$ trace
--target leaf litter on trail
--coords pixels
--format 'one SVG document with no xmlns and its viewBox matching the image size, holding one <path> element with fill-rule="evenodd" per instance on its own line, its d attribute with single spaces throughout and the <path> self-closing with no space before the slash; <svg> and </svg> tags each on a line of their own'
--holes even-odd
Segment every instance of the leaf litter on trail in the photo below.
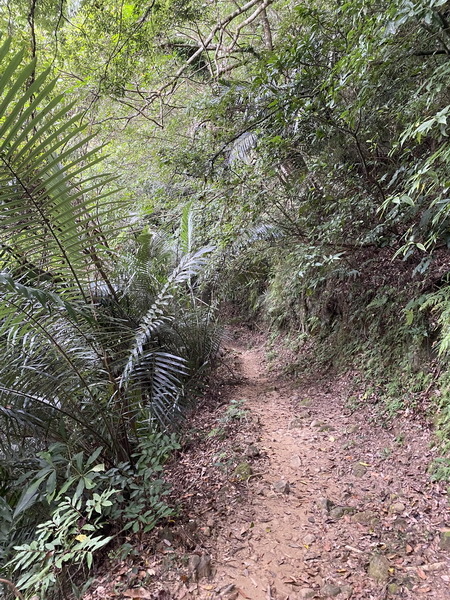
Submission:
<svg viewBox="0 0 450 600">
<path fill-rule="evenodd" d="M 241 597 L 257 600 L 283 600 L 304 589 L 318 596 L 328 583 L 356 600 L 377 599 L 382 590 L 368 577 L 367 567 L 373 553 L 384 555 L 389 562 L 388 581 L 405 598 L 413 600 L 424 595 L 430 600 L 445 600 L 449 598 L 448 554 L 439 548 L 440 529 L 449 525 L 445 485 L 430 482 L 427 475 L 429 431 L 417 422 L 398 424 L 395 434 L 376 425 L 376 406 L 370 405 L 349 417 L 344 405 L 353 381 L 345 377 L 333 382 L 333 393 L 323 393 L 321 381 L 303 382 L 302 395 L 310 400 L 300 423 L 296 419 L 291 382 L 278 379 L 275 390 L 272 382 L 278 374 L 266 377 L 263 372 L 262 350 L 254 344 L 251 351 L 243 345 L 230 353 L 241 361 L 243 380 L 240 386 L 221 387 L 220 403 L 214 404 L 208 396 L 192 422 L 195 433 L 169 469 L 169 478 L 174 484 L 173 499 L 183 498 L 183 516 L 172 527 L 174 534 L 171 563 L 166 565 L 161 556 L 150 549 L 156 563 L 151 591 L 166 590 L 176 600 L 209 598 L 210 591 L 233 585 Z M 183 565 L 183 556 L 194 551 L 198 554 L 209 553 L 216 572 L 211 581 L 200 586 L 189 583 L 189 574 Z M 208 435 L 217 428 L 229 400 L 247 397 L 248 421 L 227 424 L 226 435 Z M 243 460 L 256 464 L 260 479 L 242 483 L 231 480 L 232 469 Z M 272 482 L 288 480 L 296 494 L 278 494 L 271 492 Z M 355 513 L 329 520 L 329 507 L 352 507 Z M 332 436 L 309 426 L 313 421 L 333 424 Z M 355 477 L 351 467 L 357 463 L 368 470 L 361 477 Z M 319 496 L 327 498 L 327 505 L 323 511 L 314 504 Z M 260 455 L 246 456 L 246 450 L 254 442 Z M 301 542 L 307 534 L 316 540 L 307 546 Z M 389 508 L 397 503 L 405 507 L 399 514 Z M 405 441 L 402 446 L 394 442 L 403 435 Z M 208 527 L 209 535 L 204 535 L 203 527 Z"/>
</svg>

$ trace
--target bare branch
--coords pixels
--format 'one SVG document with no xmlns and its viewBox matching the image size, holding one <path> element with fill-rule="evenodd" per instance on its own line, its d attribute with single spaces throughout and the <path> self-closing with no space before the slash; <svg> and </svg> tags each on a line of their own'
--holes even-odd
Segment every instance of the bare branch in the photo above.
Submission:
<svg viewBox="0 0 450 600">
<path fill-rule="evenodd" d="M 197 50 L 189 58 L 179 70 L 175 74 L 171 81 L 160 88 L 156 94 L 159 95 L 169 88 L 173 91 L 177 81 L 191 64 L 194 63 L 201 53 L 208 49 L 209 45 L 217 33 L 222 30 L 231 22 L 258 4 L 262 0 L 251 0 L 237 9 L 216 25 Z M 250 23 L 266 8 L 276 0 L 264 0 L 262 5 L 243 22 L 238 26 L 238 30 L 233 39 L 231 50 L 236 43 L 238 35 L 242 28 Z"/>
<path fill-rule="evenodd" d="M 264 31 L 265 42 L 267 50 L 272 51 L 273 51 L 273 41 L 271 28 L 270 23 L 267 12 L 266 7 L 263 8 L 262 15 Z"/>
<path fill-rule="evenodd" d="M 1 578 L 0 579 L 0 583 L 6 584 L 11 589 L 15 596 L 21 600 L 24 600 L 24 597 L 14 584 L 9 580 Z"/>
<path fill-rule="evenodd" d="M 234 48 L 238 40 L 241 30 L 245 27 L 253 22 L 274 0 L 264 0 L 262 4 L 246 19 L 238 25 L 232 42 L 228 49 L 228 52 L 231 52 Z"/>
</svg>

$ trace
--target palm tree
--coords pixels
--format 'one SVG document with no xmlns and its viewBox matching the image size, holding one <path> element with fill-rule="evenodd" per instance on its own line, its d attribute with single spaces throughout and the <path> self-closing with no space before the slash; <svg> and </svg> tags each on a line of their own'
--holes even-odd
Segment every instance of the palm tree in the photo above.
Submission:
<svg viewBox="0 0 450 600">
<path fill-rule="evenodd" d="M 45 486 L 61 484 L 65 494 L 83 492 L 72 478 L 67 482 L 67 463 L 64 454 L 81 464 L 83 455 L 91 469 L 98 457 L 109 472 L 130 479 L 130 489 L 142 484 L 131 482 L 133 471 L 139 473 L 141 458 L 135 454 L 156 427 L 169 429 L 182 412 L 188 386 L 218 349 L 219 333 L 210 309 L 196 297 L 196 282 L 213 248 L 194 249 L 190 206 L 184 212 L 177 242 L 157 232 L 148 232 L 129 244 L 128 252 L 120 252 L 112 241 L 127 228 L 126 209 L 112 175 L 98 171 L 103 149 L 94 145 L 93 135 L 86 135 L 72 104 L 65 104 L 63 94 L 54 94 L 56 80 L 50 80 L 48 71 L 34 77 L 36 62 L 25 63 L 23 51 L 13 54 L 8 39 L 0 49 L 0 350 L 2 358 L 0 364 L 0 562 L 11 558 L 11 547 L 32 540 L 37 524 L 49 518 L 56 507 L 55 493 L 44 507 Z M 41 576 L 39 563 L 30 571 L 20 565 L 26 587 Z M 21 493 L 16 482 L 34 470 L 33 482 Z M 49 448 L 51 466 L 42 469 L 42 457 Z"/>
<path fill-rule="evenodd" d="M 159 277 L 152 276 L 152 258 L 138 261 L 119 257 L 111 243 L 118 227 L 125 228 L 124 209 L 112 175 L 96 172 L 102 148 L 93 146 L 93 135 L 86 135 L 72 104 L 64 104 L 63 94 L 52 95 L 56 83 L 44 72 L 29 83 L 36 62 L 24 64 L 24 51 L 11 55 L 9 40 L 0 48 L 0 344 L 3 358 L 0 367 L 0 452 L 6 457 L 13 447 L 32 451 L 58 440 L 89 452 L 101 445 L 103 458 L 109 465 L 131 460 L 137 438 L 157 420 L 167 426 L 180 411 L 183 387 L 191 374 L 187 358 L 189 353 L 176 314 L 192 312 L 196 302 L 192 292 L 192 279 L 203 267 L 212 248 L 186 251 L 165 261 L 159 256 Z M 204 362 L 217 345 L 211 344 L 199 363 Z"/>
</svg>

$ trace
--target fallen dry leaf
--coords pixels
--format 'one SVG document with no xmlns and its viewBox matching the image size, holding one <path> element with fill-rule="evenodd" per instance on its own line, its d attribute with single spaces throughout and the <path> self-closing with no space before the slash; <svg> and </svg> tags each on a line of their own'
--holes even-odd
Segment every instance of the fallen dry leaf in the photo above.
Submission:
<svg viewBox="0 0 450 600">
<path fill-rule="evenodd" d="M 423 570 L 419 567 L 417 567 L 416 570 L 417 575 L 423 580 L 426 580 L 427 578 L 427 576 Z"/>
<path fill-rule="evenodd" d="M 133 589 L 128 589 L 122 594 L 128 598 L 137 599 L 151 600 L 152 598 L 152 594 L 147 590 L 143 588 L 137 588 Z"/>
<path fill-rule="evenodd" d="M 438 571 L 447 567 L 447 563 L 443 562 L 435 562 L 437 563 L 433 563 L 422 565 L 421 564 L 421 568 L 425 571 L 433 572 Z"/>
</svg>

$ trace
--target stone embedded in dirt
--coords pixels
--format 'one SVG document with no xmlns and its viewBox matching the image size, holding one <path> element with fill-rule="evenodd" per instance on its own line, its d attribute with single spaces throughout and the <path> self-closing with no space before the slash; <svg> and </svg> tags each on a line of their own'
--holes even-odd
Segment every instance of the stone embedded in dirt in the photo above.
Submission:
<svg viewBox="0 0 450 600">
<path fill-rule="evenodd" d="M 335 431 L 335 429 L 334 427 L 330 425 L 324 424 L 319 427 L 319 431 L 322 432 Z"/>
<path fill-rule="evenodd" d="M 293 429 L 300 428 L 303 426 L 303 422 L 302 418 L 298 417 L 291 421 L 291 422 L 289 425 L 289 429 Z"/>
<path fill-rule="evenodd" d="M 354 507 L 346 506 L 336 506 L 329 511 L 329 514 L 332 519 L 339 519 L 346 515 L 351 515 L 355 512 L 355 508 Z"/>
<path fill-rule="evenodd" d="M 353 434 L 358 432 L 359 430 L 359 426 L 357 425 L 353 425 L 347 428 L 347 433 L 349 434 Z"/>
<path fill-rule="evenodd" d="M 321 595 L 325 597 L 325 598 L 330 597 L 334 597 L 341 593 L 341 589 L 340 587 L 333 584 L 327 584 L 322 587 L 321 591 Z"/>
<path fill-rule="evenodd" d="M 190 555 L 188 566 L 190 576 L 194 581 L 198 581 L 205 578 L 210 578 L 212 575 L 211 557 L 205 554 L 200 556 L 196 554 Z"/>
<path fill-rule="evenodd" d="M 450 531 L 442 531 L 440 535 L 440 548 L 443 550 L 450 550 Z"/>
<path fill-rule="evenodd" d="M 355 477 L 362 477 L 366 474 L 367 470 L 365 466 L 358 462 L 354 464 L 352 468 L 352 472 Z"/>
<path fill-rule="evenodd" d="M 316 502 L 317 505 L 320 510 L 324 512 L 328 512 L 334 507 L 334 503 L 330 500 L 326 498 L 318 498 Z"/>
<path fill-rule="evenodd" d="M 321 421 L 317 420 L 313 420 L 310 425 L 312 428 L 317 427 L 317 428 L 321 427 L 326 424 L 325 423 Z"/>
<path fill-rule="evenodd" d="M 233 473 L 234 479 L 240 482 L 246 481 L 252 476 L 253 472 L 252 468 L 248 462 L 242 462 L 236 466 Z"/>
<path fill-rule="evenodd" d="M 307 534 L 302 540 L 304 545 L 309 546 L 315 542 L 317 537 L 312 534 Z"/>
<path fill-rule="evenodd" d="M 358 512 L 353 515 L 353 520 L 358 523 L 362 525 L 374 527 L 379 521 L 378 515 L 375 511 L 367 510 Z"/>
<path fill-rule="evenodd" d="M 401 502 L 396 502 L 389 506 L 389 512 L 395 514 L 400 514 L 404 512 L 406 508 L 406 506 Z"/>
<path fill-rule="evenodd" d="M 280 481 L 275 482 L 272 487 L 273 489 L 276 493 L 285 494 L 289 494 L 290 492 L 290 484 L 288 481 L 284 480 L 280 480 Z"/>
<path fill-rule="evenodd" d="M 211 536 L 211 529 L 209 526 L 205 526 L 200 528 L 200 531 L 204 536 L 209 537 Z"/>
<path fill-rule="evenodd" d="M 211 560 L 210 556 L 205 554 L 201 556 L 200 561 L 197 567 L 197 576 L 198 580 L 205 578 L 210 578 L 212 575 L 212 569 Z"/>
<path fill-rule="evenodd" d="M 141 588 L 135 588 L 129 589 L 124 592 L 123 593 L 124 596 L 128 598 L 132 598 L 134 600 L 139 600 L 141 599 L 146 600 L 150 600 L 154 597 L 152 593 L 144 588 L 140 587 Z M 34 597 L 37 598 L 37 596 Z"/>
<path fill-rule="evenodd" d="M 189 557 L 188 568 L 191 575 L 195 574 L 197 570 L 197 568 L 200 562 L 200 556 L 195 554 L 194 554 Z"/>
<path fill-rule="evenodd" d="M 385 556 L 377 554 L 373 554 L 371 558 L 368 568 L 368 574 L 371 578 L 379 583 L 385 583 L 389 578 L 389 571 L 390 563 Z"/>
<path fill-rule="evenodd" d="M 335 520 L 342 518 L 345 514 L 343 507 L 338 506 L 336 507 L 335 507 L 329 511 L 329 514 L 332 519 L 337 519 Z"/>
<path fill-rule="evenodd" d="M 353 593 L 353 587 L 349 585 L 347 585 L 341 587 L 341 599 L 344 600 L 348 600 L 352 597 Z"/>
<path fill-rule="evenodd" d="M 293 468 L 298 468 L 302 466 L 302 461 L 300 457 L 298 456 L 293 456 L 290 461 L 290 466 Z"/>
<path fill-rule="evenodd" d="M 308 600 L 313 598 L 316 596 L 316 592 L 314 589 L 310 588 L 304 588 L 300 590 L 299 594 L 299 598 L 302 600 Z"/>
<path fill-rule="evenodd" d="M 258 447 L 254 444 L 249 444 L 249 445 L 246 450 L 245 455 L 248 458 L 255 458 L 259 456 L 260 456 L 260 451 Z"/>
</svg>

